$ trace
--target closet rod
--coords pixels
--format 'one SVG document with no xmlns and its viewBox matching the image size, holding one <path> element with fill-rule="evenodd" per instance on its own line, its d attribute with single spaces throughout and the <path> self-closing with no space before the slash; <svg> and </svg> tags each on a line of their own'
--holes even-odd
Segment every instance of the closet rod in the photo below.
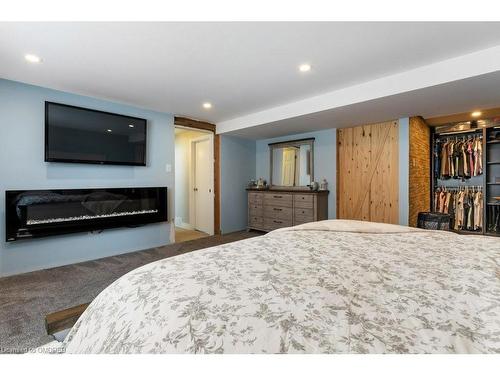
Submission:
<svg viewBox="0 0 500 375">
<path fill-rule="evenodd" d="M 484 186 L 480 185 L 464 185 L 462 186 L 438 186 L 434 189 L 437 190 L 482 190 Z"/>
<path fill-rule="evenodd" d="M 468 133 L 478 132 L 481 131 L 482 133 L 482 129 L 470 129 L 472 130 L 467 130 L 455 132 L 435 133 L 439 136 L 442 135 L 452 135 Z"/>
</svg>

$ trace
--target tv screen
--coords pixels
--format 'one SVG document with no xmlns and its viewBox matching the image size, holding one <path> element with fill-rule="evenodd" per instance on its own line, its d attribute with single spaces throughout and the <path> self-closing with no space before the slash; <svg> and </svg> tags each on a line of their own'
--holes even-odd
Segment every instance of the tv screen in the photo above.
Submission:
<svg viewBox="0 0 500 375">
<path fill-rule="evenodd" d="M 147 121 L 144 119 L 49 102 L 45 102 L 45 161 L 52 162 L 61 162 L 107 164 L 129 165 L 146 166 L 146 133 Z"/>
</svg>

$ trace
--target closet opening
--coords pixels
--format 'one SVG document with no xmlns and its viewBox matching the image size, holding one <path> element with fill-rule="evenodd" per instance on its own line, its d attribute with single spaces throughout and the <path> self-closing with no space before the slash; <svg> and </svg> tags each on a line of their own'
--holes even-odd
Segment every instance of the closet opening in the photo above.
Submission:
<svg viewBox="0 0 500 375">
<path fill-rule="evenodd" d="M 210 236 L 216 234 L 215 205 L 215 135 L 213 131 L 197 127 L 178 125 L 178 118 L 176 118 L 175 131 L 175 188 L 174 192 L 175 200 L 175 242 L 182 242 Z"/>
<path fill-rule="evenodd" d="M 500 117 L 471 119 L 468 113 L 469 118 L 465 121 L 433 124 L 431 139 L 431 201 L 432 211 L 450 214 L 451 220 L 451 229 L 461 234 L 479 234 L 500 236 Z"/>
</svg>

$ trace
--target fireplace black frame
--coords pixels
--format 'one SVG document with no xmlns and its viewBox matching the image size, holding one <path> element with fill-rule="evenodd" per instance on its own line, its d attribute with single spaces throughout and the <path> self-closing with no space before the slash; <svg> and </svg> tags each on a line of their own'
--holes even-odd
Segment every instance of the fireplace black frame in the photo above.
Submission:
<svg viewBox="0 0 500 375">
<path fill-rule="evenodd" d="M 15 190 L 9 190 L 5 191 L 5 208 L 6 242 L 10 242 L 27 239 L 82 232 L 90 232 L 122 227 L 136 227 L 148 224 L 168 221 L 168 187 L 131 187 L 129 188 L 99 188 L 91 189 L 87 188 L 79 189 Z M 125 215 L 121 216 L 92 219 L 88 219 L 81 221 L 70 221 L 44 224 L 29 227 L 18 214 L 18 205 L 13 202 L 18 199 L 19 195 L 24 193 L 32 194 L 36 196 L 36 193 L 45 194 L 49 193 L 75 195 L 87 195 L 93 193 L 100 193 L 121 194 L 127 196 L 144 196 L 150 199 L 155 199 L 156 212 L 138 215 Z"/>
</svg>

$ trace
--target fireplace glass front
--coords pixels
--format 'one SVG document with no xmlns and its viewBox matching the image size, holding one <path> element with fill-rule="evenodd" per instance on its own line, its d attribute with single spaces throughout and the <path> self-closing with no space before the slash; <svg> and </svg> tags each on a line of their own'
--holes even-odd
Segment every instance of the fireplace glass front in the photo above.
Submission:
<svg viewBox="0 0 500 375">
<path fill-rule="evenodd" d="M 120 188 L 86 189 L 42 190 L 6 191 L 6 227 L 7 241 L 13 241 L 21 239 L 75 232 L 100 230 L 114 227 L 135 226 L 168 220 L 167 213 L 167 187 L 155 187 L 151 188 Z"/>
</svg>

